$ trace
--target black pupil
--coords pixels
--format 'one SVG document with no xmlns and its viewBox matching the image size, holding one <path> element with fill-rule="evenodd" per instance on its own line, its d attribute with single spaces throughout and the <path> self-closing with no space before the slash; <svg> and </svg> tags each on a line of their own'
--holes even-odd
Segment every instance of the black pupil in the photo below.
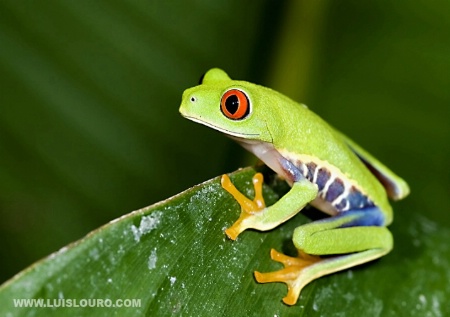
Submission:
<svg viewBox="0 0 450 317">
<path fill-rule="evenodd" d="M 227 109 L 231 114 L 235 114 L 239 107 L 239 100 L 237 96 L 235 95 L 230 95 L 225 102 L 225 105 Z"/>
</svg>

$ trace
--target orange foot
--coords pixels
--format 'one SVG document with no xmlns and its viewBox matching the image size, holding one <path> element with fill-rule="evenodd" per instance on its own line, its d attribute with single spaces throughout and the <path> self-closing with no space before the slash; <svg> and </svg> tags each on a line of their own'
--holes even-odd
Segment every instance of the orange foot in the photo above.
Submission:
<svg viewBox="0 0 450 317">
<path fill-rule="evenodd" d="M 241 213 L 239 219 L 229 228 L 224 231 L 230 239 L 235 240 L 239 234 L 243 231 L 248 228 L 245 223 L 247 219 L 266 208 L 262 193 L 263 175 L 260 173 L 256 173 L 253 177 L 252 181 L 254 186 L 255 196 L 253 200 L 246 197 L 240 192 L 237 189 L 232 183 L 229 177 L 225 173 L 221 179 L 221 183 L 222 187 L 232 195 L 237 201 L 241 207 Z"/>
<path fill-rule="evenodd" d="M 256 271 L 254 272 L 255 278 L 259 283 L 282 282 L 288 286 L 288 291 L 287 296 L 283 298 L 283 302 L 288 305 L 294 305 L 297 301 L 301 291 L 304 286 L 317 277 L 314 271 L 314 264 L 322 260 L 320 257 L 309 255 L 300 251 L 298 257 L 293 257 L 287 256 L 272 249 L 271 252 L 271 259 L 283 264 L 284 268 L 278 271 L 265 273 L 261 273 Z"/>
</svg>

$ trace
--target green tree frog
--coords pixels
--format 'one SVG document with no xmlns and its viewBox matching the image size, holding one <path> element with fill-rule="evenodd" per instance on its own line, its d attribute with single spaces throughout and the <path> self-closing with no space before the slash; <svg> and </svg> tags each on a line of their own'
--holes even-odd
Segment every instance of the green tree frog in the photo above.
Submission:
<svg viewBox="0 0 450 317">
<path fill-rule="evenodd" d="M 298 251 L 298 256 L 293 258 L 271 249 L 271 258 L 283 264 L 284 268 L 276 272 L 254 273 L 256 281 L 261 283 L 282 282 L 288 286 L 288 294 L 282 300 L 289 305 L 295 304 L 303 287 L 317 278 L 376 259 L 388 253 L 393 247 L 393 237 L 387 227 L 394 217 L 388 199 L 400 200 L 410 192 L 407 183 L 354 142 L 332 127 L 306 107 L 271 89 L 243 81 L 232 80 L 223 70 L 215 68 L 207 72 L 199 85 L 186 90 L 183 94 L 180 112 L 184 117 L 224 133 L 253 153 L 290 184 L 291 188 L 281 199 L 271 206 L 266 207 L 261 192 L 263 179 L 261 174 L 254 175 L 255 198 L 251 201 L 237 190 L 226 175 L 222 176 L 222 186 L 241 204 L 241 216 L 225 233 L 234 241 L 240 233 L 247 229 L 266 231 L 274 228 L 292 217 L 309 204 L 331 216 L 324 219 L 299 226 L 293 232 L 293 242 Z"/>
</svg>

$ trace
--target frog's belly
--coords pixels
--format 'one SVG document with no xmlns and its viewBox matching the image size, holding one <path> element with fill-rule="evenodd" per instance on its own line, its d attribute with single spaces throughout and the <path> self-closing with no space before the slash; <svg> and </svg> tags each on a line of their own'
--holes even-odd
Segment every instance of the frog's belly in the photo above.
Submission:
<svg viewBox="0 0 450 317">
<path fill-rule="evenodd" d="M 318 197 L 310 204 L 324 212 L 331 215 L 350 210 L 359 210 L 375 206 L 373 202 L 357 183 L 350 179 L 336 167 L 309 155 L 295 155 L 286 151 L 275 149 L 272 144 L 258 141 L 244 140 L 235 138 L 240 144 L 253 153 L 278 174 L 283 177 L 291 184 L 299 179 L 304 178 L 318 186 Z"/>
<path fill-rule="evenodd" d="M 311 205 L 317 209 L 322 211 L 329 215 L 333 216 L 337 214 L 338 212 L 334 206 L 329 202 L 328 202 L 320 197 L 315 198 L 310 204 Z"/>
<path fill-rule="evenodd" d="M 318 160 L 308 161 L 308 157 L 304 157 L 302 161 L 296 160 L 294 164 L 299 171 L 301 175 L 318 187 L 318 197 L 310 203 L 315 207 L 331 215 L 350 210 L 358 210 L 373 207 L 374 203 L 359 187 L 356 183 L 349 179 L 342 173 L 334 167 Z"/>
<path fill-rule="evenodd" d="M 290 162 L 290 164 L 283 164 L 281 165 L 293 167 L 297 170 L 293 173 L 289 172 L 299 178 L 303 178 L 318 186 L 318 194 L 315 200 L 310 204 L 330 215 L 351 210 L 359 210 L 367 208 L 374 207 L 374 203 L 358 184 L 354 180 L 350 179 L 336 167 L 325 161 L 320 160 L 315 157 L 307 155 L 302 155 L 290 156 L 290 152 L 282 152 L 281 155 L 285 161 Z"/>
</svg>

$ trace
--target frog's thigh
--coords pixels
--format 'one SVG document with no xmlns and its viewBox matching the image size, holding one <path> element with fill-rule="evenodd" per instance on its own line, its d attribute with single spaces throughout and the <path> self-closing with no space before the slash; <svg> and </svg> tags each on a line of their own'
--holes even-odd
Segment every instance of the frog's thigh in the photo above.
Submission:
<svg viewBox="0 0 450 317">
<path fill-rule="evenodd" d="M 380 211 L 376 209 L 369 209 L 371 210 L 350 211 L 337 216 L 328 218 L 298 227 L 294 232 L 293 241 L 296 248 L 308 254 L 321 255 L 340 254 L 358 252 L 373 249 L 379 249 L 383 250 L 379 256 L 388 252 L 392 249 L 393 243 L 393 239 L 391 233 L 386 227 L 375 225 L 379 223 L 379 219 L 374 218 Z"/>
<path fill-rule="evenodd" d="M 382 256 L 392 249 L 392 237 L 389 231 L 384 226 L 384 217 L 382 212 L 376 208 L 370 208 L 363 210 L 346 212 L 339 215 L 298 227 L 294 232 L 293 241 L 299 252 L 299 256 L 295 258 L 283 255 L 272 249 L 271 256 L 273 260 L 283 263 L 284 268 L 278 271 L 265 273 L 255 272 L 255 278 L 259 283 L 278 282 L 285 282 L 288 287 L 288 294 L 283 300 L 286 304 L 291 305 L 295 304 L 303 287 L 313 280 L 323 276 L 373 260 Z M 314 255 L 335 255 L 330 257 L 319 257 Z"/>
</svg>

